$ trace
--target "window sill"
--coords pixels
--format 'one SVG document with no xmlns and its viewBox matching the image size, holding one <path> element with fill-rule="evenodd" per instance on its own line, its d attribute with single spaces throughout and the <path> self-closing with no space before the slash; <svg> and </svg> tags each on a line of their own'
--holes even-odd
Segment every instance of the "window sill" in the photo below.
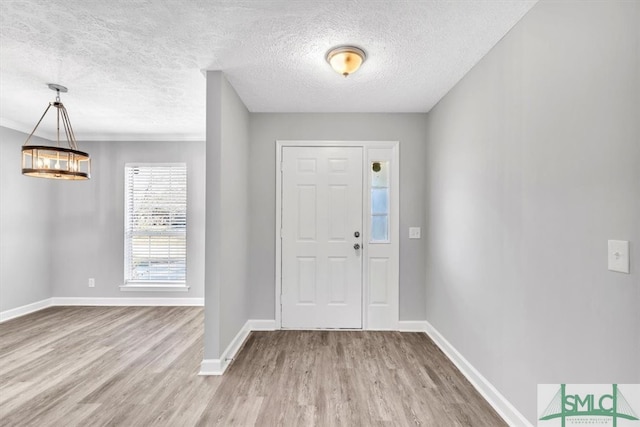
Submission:
<svg viewBox="0 0 640 427">
<path fill-rule="evenodd" d="M 120 291 L 147 292 L 156 292 L 160 291 L 171 292 L 187 292 L 190 287 L 185 284 L 175 283 L 135 283 L 129 282 L 123 285 L 120 285 Z"/>
</svg>

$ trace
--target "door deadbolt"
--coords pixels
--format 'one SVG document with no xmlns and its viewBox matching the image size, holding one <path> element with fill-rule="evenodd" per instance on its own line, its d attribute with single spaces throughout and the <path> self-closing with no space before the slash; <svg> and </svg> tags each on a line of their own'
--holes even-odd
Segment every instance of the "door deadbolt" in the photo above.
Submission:
<svg viewBox="0 0 640 427">
<path fill-rule="evenodd" d="M 360 249 L 360 245 L 359 243 L 355 243 L 357 244 L 353 244 L 355 245 L 353 246 L 355 250 L 359 250 Z"/>
<path fill-rule="evenodd" d="M 358 237 L 360 237 L 360 233 L 361 232 L 358 231 L 354 232 L 354 236 L 357 238 Z"/>
</svg>

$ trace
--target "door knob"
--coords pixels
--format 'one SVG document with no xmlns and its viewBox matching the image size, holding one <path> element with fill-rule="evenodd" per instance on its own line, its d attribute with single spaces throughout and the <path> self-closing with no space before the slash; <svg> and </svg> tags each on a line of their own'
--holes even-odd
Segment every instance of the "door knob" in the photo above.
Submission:
<svg viewBox="0 0 640 427">
<path fill-rule="evenodd" d="M 353 244 L 355 245 L 353 246 L 355 250 L 359 250 L 360 249 L 360 245 L 359 243 L 355 243 L 357 244 Z"/>
</svg>

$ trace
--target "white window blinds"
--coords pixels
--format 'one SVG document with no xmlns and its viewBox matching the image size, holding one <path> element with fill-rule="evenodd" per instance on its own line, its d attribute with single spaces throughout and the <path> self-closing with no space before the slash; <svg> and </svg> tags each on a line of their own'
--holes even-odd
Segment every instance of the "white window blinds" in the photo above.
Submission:
<svg viewBox="0 0 640 427">
<path fill-rule="evenodd" d="M 186 163 L 177 164 L 125 164 L 125 283 L 137 282 L 148 283 L 186 283 L 186 228 L 187 194 L 187 174 Z"/>
</svg>

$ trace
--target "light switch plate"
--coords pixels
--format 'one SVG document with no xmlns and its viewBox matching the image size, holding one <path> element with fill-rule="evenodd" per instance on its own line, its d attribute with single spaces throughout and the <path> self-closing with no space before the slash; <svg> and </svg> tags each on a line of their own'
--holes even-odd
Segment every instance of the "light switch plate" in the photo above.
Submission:
<svg viewBox="0 0 640 427">
<path fill-rule="evenodd" d="M 608 269 L 612 271 L 620 272 L 628 274 L 630 272 L 629 259 L 629 241 L 609 240 L 608 243 Z"/>
<path fill-rule="evenodd" d="M 421 228 L 419 227 L 410 227 L 409 230 L 409 238 L 412 239 L 420 239 L 421 237 Z"/>
</svg>

